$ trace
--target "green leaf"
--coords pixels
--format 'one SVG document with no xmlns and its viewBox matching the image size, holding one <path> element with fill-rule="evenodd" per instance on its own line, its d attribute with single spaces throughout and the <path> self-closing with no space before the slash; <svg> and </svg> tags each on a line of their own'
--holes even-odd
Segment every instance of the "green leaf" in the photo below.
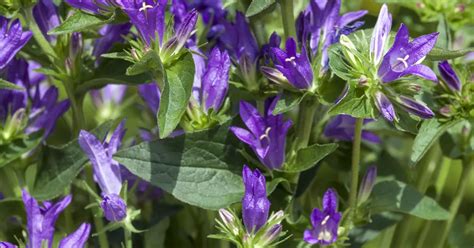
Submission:
<svg viewBox="0 0 474 248">
<path fill-rule="evenodd" d="M 95 70 L 94 74 L 91 79 L 86 81 L 77 87 L 77 91 L 76 89 L 77 94 L 83 94 L 92 89 L 97 89 L 111 83 L 116 84 L 137 85 L 151 81 L 153 81 L 149 74 L 142 74 L 129 76 L 124 73 L 131 64 L 127 61 L 110 59 L 104 59 L 99 67 Z"/>
<path fill-rule="evenodd" d="M 274 115 L 285 113 L 292 110 L 294 108 L 303 100 L 306 95 L 306 94 L 303 95 L 291 92 L 285 91 L 285 93 L 281 95 L 281 96 L 277 103 L 273 112 Z"/>
<path fill-rule="evenodd" d="M 451 36 L 449 26 L 445 16 L 442 14 L 440 14 L 438 19 L 438 23 L 437 30 L 439 34 L 437 41 L 436 46 L 444 49 L 448 49 L 450 44 L 451 44 Z"/>
<path fill-rule="evenodd" d="M 427 56 L 427 60 L 436 61 L 447 60 L 456 58 L 461 57 L 469 53 L 470 52 L 474 52 L 474 48 L 469 48 L 458 50 L 448 50 L 437 47 L 434 47 Z"/>
<path fill-rule="evenodd" d="M 90 14 L 81 11 L 77 11 L 72 15 L 68 17 L 65 21 L 58 26 L 48 32 L 49 35 L 54 35 L 65 34 L 75 32 L 79 32 L 88 30 L 92 28 L 95 28 L 104 24 L 111 22 L 112 17 L 111 19 L 107 19 L 103 18 Z"/>
<path fill-rule="evenodd" d="M 417 164 L 429 149 L 446 130 L 452 127 L 462 121 L 461 119 L 454 120 L 442 123 L 440 123 L 437 119 L 433 119 L 425 120 L 422 124 L 416 137 L 415 138 L 412 149 L 412 153 L 410 159 L 412 164 Z"/>
<path fill-rule="evenodd" d="M 342 114 L 346 114 L 356 118 L 375 118 L 374 109 L 371 100 L 364 95 L 356 98 L 355 93 L 348 93 L 339 103 L 331 108 L 327 113 L 331 116 Z"/>
<path fill-rule="evenodd" d="M 163 71 L 163 65 L 159 56 L 154 50 L 150 50 L 152 51 L 147 52 L 140 60 L 131 66 L 126 70 L 126 75 L 136 75 L 151 71 Z"/>
<path fill-rule="evenodd" d="M 18 90 L 22 91 L 23 89 L 24 91 L 24 88 L 20 86 L 13 83 L 12 83 L 0 78 L 0 89 Z"/>
<path fill-rule="evenodd" d="M 0 154 L 0 168 L 8 164 L 22 156 L 24 154 L 30 151 L 34 148 L 38 146 L 42 139 L 42 132 L 37 132 L 27 136 L 22 139 L 14 139 L 11 143 L 0 145 L 0 151 L 2 151 Z"/>
<path fill-rule="evenodd" d="M 175 129 L 179 123 L 187 107 L 189 99 L 191 95 L 194 78 L 195 69 L 194 68 L 194 62 L 190 52 L 183 59 L 176 62 L 176 63 L 166 70 L 166 78 L 161 90 L 160 107 L 157 116 L 160 139 L 169 136 Z"/>
<path fill-rule="evenodd" d="M 114 157 L 117 161 L 127 167 L 130 172 L 173 195 L 177 199 L 192 205 L 207 209 L 217 209 L 228 206 L 233 203 L 240 201 L 243 194 L 242 179 L 240 175 L 244 159 L 234 144 L 238 144 L 237 140 L 229 131 L 229 124 L 210 130 L 182 135 L 177 137 L 147 142 L 119 151 Z"/>
<path fill-rule="evenodd" d="M 88 160 L 87 156 L 83 152 L 79 145 L 77 138 L 69 143 L 61 147 L 57 147 L 49 146 L 45 147 L 38 171 L 38 176 L 32 194 L 37 200 L 49 200 L 62 194 L 67 187 L 71 184 L 74 179 L 82 170 Z M 113 121 L 108 121 L 91 132 L 101 140 L 103 139 L 111 128 Z"/>
<path fill-rule="evenodd" d="M 344 60 L 344 56 L 341 50 L 341 47 L 339 43 L 332 45 L 329 49 L 328 55 L 329 57 L 329 65 L 331 69 L 332 72 L 342 79 L 346 81 L 350 80 L 351 76 L 349 72 L 349 68 Z"/>
<path fill-rule="evenodd" d="M 436 201 L 429 197 L 425 196 L 420 193 L 413 187 L 402 182 L 394 180 L 383 181 L 376 184 L 373 189 L 371 196 L 371 203 L 370 207 L 372 211 L 376 213 L 386 211 L 398 212 L 412 215 L 423 219 L 432 220 L 446 220 L 449 216 L 449 212 L 440 206 Z"/>
<path fill-rule="evenodd" d="M 274 4 L 275 4 L 275 0 L 253 0 L 249 6 L 246 12 L 246 17 L 250 17 L 258 14 L 265 10 Z"/>
<path fill-rule="evenodd" d="M 335 143 L 328 144 L 324 144 L 322 145 L 316 144 L 299 150 L 297 153 L 296 162 L 286 165 L 284 169 L 285 172 L 295 173 L 304 171 L 309 169 L 317 164 L 321 160 L 337 149 L 338 145 Z"/>
</svg>

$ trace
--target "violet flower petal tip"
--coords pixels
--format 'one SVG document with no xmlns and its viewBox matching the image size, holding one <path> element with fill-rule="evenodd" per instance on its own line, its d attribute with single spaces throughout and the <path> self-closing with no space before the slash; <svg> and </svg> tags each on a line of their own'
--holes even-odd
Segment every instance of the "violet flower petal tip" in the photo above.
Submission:
<svg viewBox="0 0 474 248">
<path fill-rule="evenodd" d="M 438 68 L 441 76 L 443 80 L 450 89 L 456 92 L 457 92 L 461 91 L 462 85 L 460 80 L 458 76 L 448 61 L 443 61 L 438 64 Z"/>
<path fill-rule="evenodd" d="M 68 248 L 72 247 L 83 248 L 85 245 L 89 237 L 91 228 L 91 225 L 87 223 L 84 223 L 80 225 L 78 229 L 61 240 L 58 247 L 61 248 Z"/>
</svg>

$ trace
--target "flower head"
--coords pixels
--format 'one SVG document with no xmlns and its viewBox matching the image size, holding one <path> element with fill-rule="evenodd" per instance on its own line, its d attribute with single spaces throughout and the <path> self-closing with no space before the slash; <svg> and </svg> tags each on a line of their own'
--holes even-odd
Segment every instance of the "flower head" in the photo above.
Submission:
<svg viewBox="0 0 474 248">
<path fill-rule="evenodd" d="M 364 10 L 354 12 L 350 12 L 340 16 L 341 0 L 326 1 L 311 0 L 309 5 L 305 11 L 298 17 L 297 26 L 299 40 L 305 45 L 309 45 L 312 56 L 315 56 L 320 49 L 321 51 L 321 71 L 326 72 L 328 65 L 328 50 L 329 46 L 339 41 L 339 38 L 341 34 L 347 35 L 353 32 L 358 28 L 363 25 L 363 22 L 357 21 L 368 12 Z"/>
<path fill-rule="evenodd" d="M 242 215 L 244 224 L 248 233 L 255 233 L 267 222 L 269 214 L 270 203 L 267 197 L 266 192 L 266 181 L 264 175 L 263 176 L 257 168 L 252 172 L 248 166 L 244 165 L 242 175 L 245 188 L 245 192 L 244 197 L 242 200 Z"/>
<path fill-rule="evenodd" d="M 231 127 L 231 131 L 243 142 L 249 145 L 254 151 L 261 162 L 269 169 L 278 169 L 282 167 L 285 157 L 286 135 L 292 124 L 291 120 L 284 121 L 282 114 L 273 115 L 273 111 L 279 98 L 277 97 L 267 99 L 265 103 L 265 112 L 263 117 L 257 109 L 250 104 L 244 101 L 240 101 L 240 116 L 243 121 L 249 130 L 236 127 Z"/>
<path fill-rule="evenodd" d="M 167 4 L 167 0 L 122 0 L 120 4 L 125 13 L 129 16 L 131 22 L 138 30 L 142 38 L 146 43 L 149 46 L 157 37 L 161 45 L 164 37 L 165 25 L 165 12 Z"/>
<path fill-rule="evenodd" d="M 218 48 L 214 48 L 211 52 L 206 66 L 203 73 L 201 81 L 201 100 L 204 107 L 205 111 L 207 111 L 212 108 L 216 111 L 219 110 L 227 94 L 228 88 L 228 83 L 230 68 L 231 64 L 229 55 L 226 51 L 222 51 Z"/>
<path fill-rule="evenodd" d="M 338 227 L 342 216 L 340 212 L 337 211 L 338 206 L 338 202 L 336 193 L 334 189 L 330 188 L 325 192 L 323 199 L 323 206 L 322 210 L 315 208 L 312 213 L 310 218 L 312 225 L 312 229 L 307 229 L 304 233 L 304 239 L 307 243 L 312 244 L 328 245 L 333 243 L 337 241 L 338 235 Z"/>
<path fill-rule="evenodd" d="M 55 229 L 54 225 L 59 215 L 70 203 L 72 198 L 70 194 L 56 203 L 46 202 L 45 201 L 41 207 L 36 200 L 32 197 L 29 194 L 26 190 L 23 190 L 22 196 L 26 211 L 27 219 L 28 242 L 27 247 L 31 248 L 42 247 L 42 243 L 45 242 L 47 243 L 47 247 L 51 248 L 53 243 L 53 238 Z"/>
<path fill-rule="evenodd" d="M 122 181 L 120 165 L 112 157 L 114 153 L 118 150 L 121 145 L 121 142 L 125 133 L 124 122 L 122 121 L 113 133 L 109 141 L 103 143 L 90 133 L 81 129 L 79 136 L 79 144 L 88 157 L 92 165 L 94 173 L 94 177 L 102 191 L 103 200 L 101 206 L 107 219 L 110 221 L 118 221 L 124 218 L 126 214 L 126 205 L 119 196 L 122 186 Z"/>
<path fill-rule="evenodd" d="M 406 75 L 414 75 L 433 81 L 437 81 L 437 78 L 434 72 L 427 66 L 420 64 L 435 45 L 439 33 L 435 33 L 424 35 L 414 39 L 410 43 L 409 38 L 408 28 L 402 23 L 396 35 L 392 46 L 383 57 L 381 64 L 378 70 L 378 74 L 382 81 L 386 83 L 389 82 L 394 81 Z M 375 31 L 373 35 L 378 35 Z"/>
<path fill-rule="evenodd" d="M 14 20 L 10 22 L 9 20 L 2 16 L 0 16 L 0 70 L 6 67 L 6 66 L 14 57 L 19 50 L 28 42 L 32 35 L 30 31 L 23 32 L 21 24 L 19 19 Z"/>
</svg>

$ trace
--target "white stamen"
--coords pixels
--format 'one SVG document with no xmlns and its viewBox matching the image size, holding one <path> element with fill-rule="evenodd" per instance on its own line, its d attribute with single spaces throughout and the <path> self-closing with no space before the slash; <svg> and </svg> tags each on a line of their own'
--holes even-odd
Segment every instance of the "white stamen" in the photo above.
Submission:
<svg viewBox="0 0 474 248">
<path fill-rule="evenodd" d="M 297 58 L 293 56 L 289 58 L 287 58 L 286 57 L 285 62 L 292 62 Z"/>
<path fill-rule="evenodd" d="M 265 134 L 262 135 L 258 138 L 261 140 L 262 140 L 269 137 L 269 132 L 271 131 L 271 127 L 269 127 L 265 130 Z"/>
<path fill-rule="evenodd" d="M 139 10 L 140 12 L 145 11 L 150 8 L 154 8 L 152 7 L 154 6 L 148 5 L 144 2 L 142 2 L 142 6 Z"/>
<path fill-rule="evenodd" d="M 331 241 L 332 239 L 332 234 L 326 229 L 324 229 L 324 230 L 320 232 L 318 236 L 318 240 L 323 240 L 327 242 Z"/>
<path fill-rule="evenodd" d="M 327 215 L 323 220 L 321 223 L 321 225 L 325 225 L 329 219 L 330 217 L 330 215 Z"/>
<path fill-rule="evenodd" d="M 407 61 L 409 57 L 408 53 L 404 58 L 398 58 L 396 59 L 404 64 L 404 67 L 405 69 L 408 68 L 408 64 Z"/>
</svg>

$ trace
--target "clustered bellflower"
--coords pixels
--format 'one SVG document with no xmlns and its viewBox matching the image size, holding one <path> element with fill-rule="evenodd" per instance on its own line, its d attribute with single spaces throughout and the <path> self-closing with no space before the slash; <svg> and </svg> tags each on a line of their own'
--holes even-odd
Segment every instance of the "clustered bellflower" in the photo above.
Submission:
<svg viewBox="0 0 474 248">
<path fill-rule="evenodd" d="M 312 229 L 307 229 L 304 233 L 304 239 L 307 243 L 312 244 L 328 245 L 333 243 L 337 241 L 338 235 L 338 231 L 339 223 L 342 217 L 341 213 L 337 211 L 338 207 L 338 202 L 337 195 L 334 189 L 330 188 L 325 193 L 323 197 L 322 208 L 321 210 L 316 208 L 312 211 L 310 218 L 312 226 Z"/>
<path fill-rule="evenodd" d="M 292 125 L 292 121 L 290 120 L 284 121 L 283 114 L 274 115 L 273 113 L 279 98 L 277 97 L 266 99 L 265 104 L 265 108 L 263 116 L 259 113 L 257 109 L 249 103 L 244 101 L 240 101 L 240 116 L 249 130 L 237 127 L 231 127 L 231 131 L 243 142 L 249 145 L 255 153 L 263 165 L 265 165 L 269 170 L 280 169 L 285 161 L 286 136 L 289 129 Z"/>
<path fill-rule="evenodd" d="M 270 202 L 267 197 L 266 188 L 266 182 L 265 177 L 257 168 L 252 172 L 248 166 L 244 165 L 242 175 L 245 188 L 244 198 L 242 200 L 242 216 L 244 224 L 248 233 L 255 233 L 266 223 L 268 219 L 270 206 Z"/>
<path fill-rule="evenodd" d="M 22 195 L 23 202 L 25 206 L 27 221 L 27 225 L 28 241 L 26 245 L 27 248 L 36 248 L 45 247 L 49 248 L 53 247 L 53 241 L 55 229 L 55 223 L 61 212 L 70 204 L 72 199 L 71 195 L 68 195 L 56 203 L 49 202 L 45 202 L 41 205 L 25 190 L 23 190 Z M 77 230 L 62 239 L 59 243 L 59 248 L 66 248 L 75 247 L 79 248 L 84 247 L 89 236 L 91 228 L 91 225 L 87 223 L 82 223 Z M 18 246 L 7 242 L 0 242 L 0 247 L 13 248 Z"/>
<path fill-rule="evenodd" d="M 101 207 L 107 220 L 114 222 L 123 220 L 127 214 L 127 207 L 125 201 L 120 196 L 122 186 L 121 167 L 112 157 L 115 152 L 120 148 L 123 137 L 125 133 L 124 125 L 124 121 L 122 121 L 115 130 L 108 142 L 102 142 L 89 132 L 82 130 L 79 135 L 79 143 L 82 149 L 87 155 L 92 165 L 94 174 L 94 178 L 102 191 L 102 200 L 100 204 Z"/>
<path fill-rule="evenodd" d="M 380 11 L 379 16 L 373 31 L 371 39 L 369 52 L 367 55 L 361 54 L 360 47 L 357 47 L 346 35 L 341 35 L 340 42 L 342 45 L 345 58 L 352 68 L 354 75 L 357 75 L 357 85 L 351 87 L 360 87 L 367 88 L 369 93 L 373 95 L 375 105 L 383 117 L 391 122 L 399 120 L 393 102 L 410 113 L 425 119 L 433 117 L 434 113 L 423 103 L 416 100 L 411 96 L 397 94 L 391 87 L 391 83 L 398 80 L 403 80 L 404 76 L 411 75 L 426 79 L 435 82 L 437 81 L 435 73 L 428 67 L 421 63 L 434 46 L 438 37 L 438 33 L 433 33 L 421 36 L 410 41 L 409 33 L 407 27 L 402 23 L 394 39 L 392 46 L 387 50 L 392 22 L 392 18 L 386 5 L 383 5 Z M 363 37 L 361 42 L 359 39 L 359 45 L 365 42 Z M 367 66 L 366 60 L 370 60 L 370 66 Z M 410 85 L 406 85 L 408 90 Z M 416 92 L 417 87 L 413 87 Z"/>
</svg>

